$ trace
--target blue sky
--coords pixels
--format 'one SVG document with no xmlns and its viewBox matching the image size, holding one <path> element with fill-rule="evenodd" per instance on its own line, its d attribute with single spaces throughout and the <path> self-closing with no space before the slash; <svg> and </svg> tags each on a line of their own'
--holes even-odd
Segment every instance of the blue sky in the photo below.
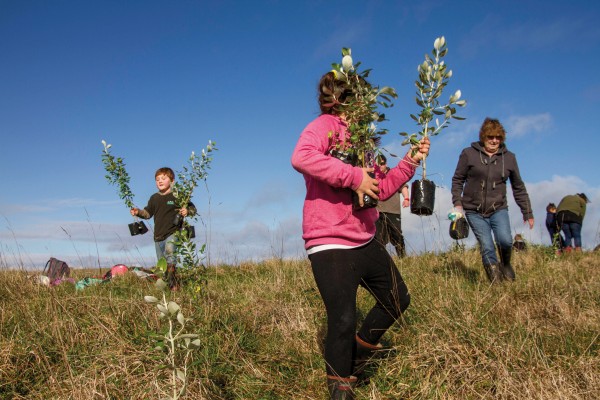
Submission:
<svg viewBox="0 0 600 400">
<path fill-rule="evenodd" d="M 396 132 L 417 130 L 408 114 L 418 112 L 414 99 L 417 68 L 437 37 L 444 35 L 450 48 L 446 61 L 454 73 L 444 98 L 460 88 L 469 105 L 461 112 L 468 120 L 456 123 L 433 139 L 427 175 L 438 184 L 435 215 L 423 219 L 404 212 L 403 221 L 409 252 L 446 249 L 451 243 L 446 215 L 451 206 L 449 188 L 460 150 L 475 139 L 485 116 L 498 117 L 508 130 L 507 146 L 515 152 L 534 207 L 536 226 L 533 231 L 525 230 L 516 206 L 510 207 L 513 232 L 523 232 L 530 242 L 549 243 L 544 224 L 546 203 L 582 191 L 591 199 L 584 225 L 584 247 L 592 248 L 599 242 L 600 182 L 597 151 L 599 130 L 595 118 L 600 108 L 600 4 L 586 1 L 273 1 L 142 1 L 0 0 L 0 129 L 4 191 L 0 195 L 0 265 L 36 267 L 53 255 L 75 266 L 109 266 L 118 262 L 151 266 L 156 261 L 151 234 L 131 238 L 126 225 L 133 221 L 113 186 L 108 185 L 100 158 L 103 139 L 113 145 L 113 153 L 125 159 L 137 205 L 144 206 L 154 190 L 154 170 L 165 165 L 180 171 L 192 151 L 199 151 L 212 139 L 218 147 L 206 187 L 198 187 L 194 198 L 202 219 L 195 224 L 200 240 L 209 243 L 209 262 L 236 263 L 276 256 L 302 257 L 301 216 L 304 188 L 303 178 L 290 167 L 290 156 L 301 130 L 318 114 L 315 86 L 320 76 L 341 59 L 340 48 L 350 46 L 355 60 L 372 69 L 371 82 L 394 87 L 400 95 L 385 124 L 390 131 L 383 146 L 394 152 L 405 153 Z"/>
</svg>

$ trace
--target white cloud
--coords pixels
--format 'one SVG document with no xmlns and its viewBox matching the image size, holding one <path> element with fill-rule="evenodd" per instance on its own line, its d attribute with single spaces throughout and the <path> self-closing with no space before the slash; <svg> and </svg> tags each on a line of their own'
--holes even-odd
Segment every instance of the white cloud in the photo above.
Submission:
<svg viewBox="0 0 600 400">
<path fill-rule="evenodd" d="M 22 265 L 26 268 L 40 268 L 51 255 L 63 259 L 73 266 L 83 265 L 93 267 L 99 264 L 104 268 L 119 263 L 153 266 L 156 260 L 151 231 L 141 236 L 130 236 L 126 222 L 116 224 L 80 222 L 57 220 L 16 227 L 10 227 L 0 230 L 0 267 Z M 301 199 L 296 202 L 289 202 L 287 212 L 272 216 L 269 220 L 263 219 L 252 213 L 235 213 L 235 218 L 229 219 L 226 214 L 209 216 L 214 220 L 196 223 L 197 244 L 207 243 L 210 252 L 206 260 L 213 265 L 220 263 L 236 264 L 248 260 L 256 261 L 274 257 L 285 257 L 302 258 L 306 256 L 303 247 L 301 223 Z M 569 176 L 554 176 L 549 180 L 531 183 L 526 183 L 536 220 L 534 230 L 529 230 L 523 223 L 520 211 L 509 193 L 509 211 L 513 233 L 523 233 L 526 239 L 533 243 L 549 244 L 549 238 L 545 227 L 546 205 L 550 202 L 558 203 L 564 195 L 585 192 L 590 200 L 583 226 L 583 244 L 585 249 L 591 250 L 599 243 L 600 197 L 600 187 L 592 187 L 577 177 Z M 410 213 L 409 209 L 402 209 L 402 224 L 409 254 L 431 251 L 437 252 L 449 249 L 453 242 L 448 233 L 449 221 L 446 214 L 452 209 L 450 189 L 445 187 L 437 187 L 434 216 L 420 218 Z M 469 247 L 476 243 L 471 234 L 466 243 Z"/>
<path fill-rule="evenodd" d="M 538 114 L 518 116 L 512 116 L 507 119 L 506 128 L 508 135 L 512 137 L 520 137 L 534 133 L 539 133 L 548 130 L 552 125 L 552 116 L 548 113 L 541 113 L 543 114 Z"/>
</svg>

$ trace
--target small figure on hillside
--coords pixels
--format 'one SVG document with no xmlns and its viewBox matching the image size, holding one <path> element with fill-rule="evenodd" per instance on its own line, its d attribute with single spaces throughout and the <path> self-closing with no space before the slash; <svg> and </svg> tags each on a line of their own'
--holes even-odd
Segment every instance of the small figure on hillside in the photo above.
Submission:
<svg viewBox="0 0 600 400">
<path fill-rule="evenodd" d="M 291 161 L 294 168 L 303 175 L 307 187 L 303 211 L 303 237 L 315 280 L 327 311 L 327 331 L 324 354 L 330 399 L 355 399 L 353 387 L 363 378 L 366 364 L 383 347 L 379 342 L 382 336 L 408 306 L 410 302 L 408 289 L 393 260 L 383 245 L 375 237 L 378 212 L 375 208 L 353 208 L 352 191 L 356 192 L 361 202 L 366 193 L 373 199 L 386 200 L 412 178 L 419 163 L 429 153 L 429 139 L 425 138 L 405 155 L 398 165 L 384 174 L 377 167 L 365 168 L 345 163 L 330 153 L 334 146 L 333 137 L 346 141 L 350 138 L 348 126 L 339 105 L 352 100 L 343 81 L 337 80 L 333 72 L 329 72 L 321 77 L 318 87 L 321 115 L 307 125 L 301 134 L 293 153 Z M 365 318 L 357 333 L 356 297 L 359 285 L 369 291 L 376 302 Z M 340 93 L 336 104 L 326 100 L 333 93 Z M 375 178 L 369 176 L 370 171 L 375 173 Z"/>
<path fill-rule="evenodd" d="M 577 193 L 579 194 L 565 196 L 560 202 L 557 208 L 557 212 L 556 216 L 557 222 L 565 236 L 564 241 L 565 241 L 564 250 L 566 252 L 570 252 L 573 248 L 577 251 L 581 251 L 582 245 L 581 232 L 583 220 L 586 212 L 586 203 L 590 202 L 584 193 Z"/>
<path fill-rule="evenodd" d="M 515 280 L 515 273 L 511 264 L 512 240 L 506 194 L 506 183 L 509 178 L 515 201 L 522 213 L 524 222 L 533 230 L 534 220 L 530 200 L 524 183 L 520 174 L 515 154 L 509 151 L 505 145 L 506 135 L 505 129 L 497 119 L 486 118 L 480 129 L 478 142 L 474 142 L 462 151 L 452 181 L 452 199 L 455 209 L 465 215 L 469 224 L 479 243 L 483 265 L 489 280 L 493 283 L 506 279 L 511 281 Z M 499 250 L 500 259 L 499 261 L 496 252 L 496 244 Z"/>
<path fill-rule="evenodd" d="M 556 216 L 557 206 L 553 203 L 549 203 L 546 208 L 547 213 L 546 220 L 546 227 L 549 233 L 552 245 L 559 253 L 564 247 L 564 240 L 561 234 L 560 228 L 557 221 Z"/>
<path fill-rule="evenodd" d="M 516 251 L 523 251 L 527 249 L 527 245 L 522 235 L 520 234 L 516 234 L 514 238 L 513 245 L 513 249 Z"/>
<path fill-rule="evenodd" d="M 155 181 L 158 192 L 152 195 L 149 200 L 147 206 L 142 209 L 134 208 L 130 210 L 132 216 L 136 216 L 144 219 L 148 219 L 154 217 L 154 237 L 156 253 L 159 260 L 164 257 L 167 263 L 167 270 L 165 278 L 170 288 L 174 290 L 178 289 L 179 285 L 176 273 L 176 262 L 175 253 L 176 247 L 174 233 L 182 227 L 183 218 L 180 217 L 193 216 L 197 210 L 191 201 L 187 207 L 177 209 L 175 197 L 172 192 L 172 188 L 175 178 L 173 170 L 167 167 L 163 167 L 158 169 L 155 174 Z"/>
<path fill-rule="evenodd" d="M 395 193 L 388 199 L 384 201 L 379 201 L 376 208 L 379 212 L 379 218 L 376 223 L 376 239 L 380 241 L 384 246 L 388 243 L 392 243 L 396 250 L 397 256 L 401 258 L 405 256 L 405 243 L 401 225 L 401 201 L 402 207 L 406 208 L 410 205 L 410 201 L 408 191 L 408 185 L 404 184 L 399 191 Z M 386 157 L 381 154 L 379 163 L 382 173 L 386 174 L 389 170 Z M 401 193 L 404 200 L 401 200 Z"/>
</svg>

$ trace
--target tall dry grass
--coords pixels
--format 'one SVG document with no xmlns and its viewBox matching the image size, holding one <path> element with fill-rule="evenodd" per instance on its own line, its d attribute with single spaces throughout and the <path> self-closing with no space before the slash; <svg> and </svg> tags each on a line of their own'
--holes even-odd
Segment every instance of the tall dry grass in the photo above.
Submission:
<svg viewBox="0 0 600 400">
<path fill-rule="evenodd" d="M 514 255 L 518 281 L 489 287 L 475 250 L 428 254 L 396 261 L 411 291 L 412 303 L 402 319 L 383 338 L 394 349 L 373 368 L 371 383 L 358 389 L 358 399 L 596 399 L 600 393 L 600 360 L 598 349 L 600 326 L 600 253 L 586 253 L 555 259 L 547 249 L 538 248 Z M 163 393 L 165 370 L 160 368 L 162 355 L 153 351 L 153 335 L 164 329 L 154 307 L 143 302 L 143 295 L 159 294 L 152 284 L 129 275 L 76 293 L 72 285 L 62 285 L 51 289 L 34 284 L 23 272 L 0 271 L 0 399 L 159 399 Z M 172 294 L 186 315 L 192 317 L 193 331 L 201 335 L 203 346 L 193 360 L 187 399 L 326 399 L 322 342 L 325 331 L 325 313 L 307 261 L 272 260 L 256 264 L 212 267 L 209 271 L 208 284 L 199 298 L 185 290 Z M 358 301 L 362 314 L 366 313 L 373 300 L 361 290 Z M 98 270 L 76 271 L 78 277 L 97 274 Z"/>
</svg>

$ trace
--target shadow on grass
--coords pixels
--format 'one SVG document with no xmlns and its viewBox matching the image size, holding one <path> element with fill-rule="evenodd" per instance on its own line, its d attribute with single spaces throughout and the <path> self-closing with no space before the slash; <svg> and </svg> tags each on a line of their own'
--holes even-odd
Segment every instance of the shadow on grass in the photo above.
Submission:
<svg viewBox="0 0 600 400">
<path fill-rule="evenodd" d="M 480 270 L 468 267 L 462 260 L 458 259 L 454 259 L 452 260 L 448 260 L 442 267 L 440 272 L 451 275 L 455 275 L 463 277 L 467 281 L 474 284 L 478 282 L 480 275 Z"/>
</svg>

